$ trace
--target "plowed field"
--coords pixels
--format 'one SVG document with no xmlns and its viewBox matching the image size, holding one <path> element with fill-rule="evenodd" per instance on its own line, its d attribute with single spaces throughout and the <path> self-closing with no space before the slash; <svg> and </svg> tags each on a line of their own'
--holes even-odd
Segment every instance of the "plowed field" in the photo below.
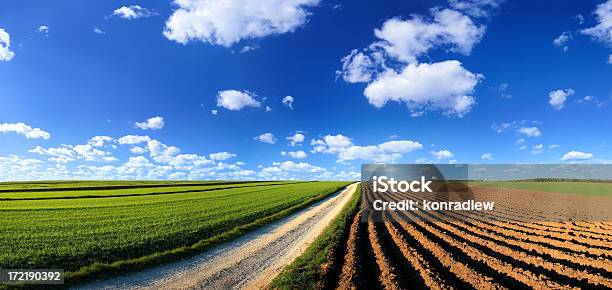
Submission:
<svg viewBox="0 0 612 290">
<path fill-rule="evenodd" d="M 340 248 L 344 249 L 331 258 L 332 265 L 323 282 L 322 288 L 356 289 L 459 288 L 496 289 L 500 288 L 511 289 L 537 288 L 541 289 L 596 288 L 612 288 L 612 223 L 606 221 L 590 222 L 522 222 L 509 219 L 476 218 L 462 219 L 458 216 L 452 221 L 437 221 L 431 217 L 419 216 L 430 214 L 426 211 L 394 212 L 387 215 L 408 215 L 397 221 L 373 222 L 364 205 L 379 197 L 364 185 L 364 198 L 361 210 L 356 214 Z M 514 208 L 494 213 L 498 215 L 515 216 L 521 209 Z M 423 197 L 403 194 L 397 198 L 418 199 Z M 453 211 L 452 215 L 461 215 Z"/>
</svg>

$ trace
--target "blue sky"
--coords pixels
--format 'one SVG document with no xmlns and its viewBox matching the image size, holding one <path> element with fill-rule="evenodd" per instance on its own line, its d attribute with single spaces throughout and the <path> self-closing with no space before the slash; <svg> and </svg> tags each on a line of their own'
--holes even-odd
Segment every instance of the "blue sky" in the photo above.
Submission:
<svg viewBox="0 0 612 290">
<path fill-rule="evenodd" d="M 403 163 L 608 163 L 612 160 L 611 145 L 612 113 L 612 1 L 509 1 L 487 0 L 415 1 L 350 1 L 300 0 L 216 1 L 193 0 L 189 1 L 63 1 L 56 3 L 21 1 L 1 1 L 0 10 L 0 180 L 59 179 L 358 179 L 360 164 L 376 162 Z"/>
</svg>

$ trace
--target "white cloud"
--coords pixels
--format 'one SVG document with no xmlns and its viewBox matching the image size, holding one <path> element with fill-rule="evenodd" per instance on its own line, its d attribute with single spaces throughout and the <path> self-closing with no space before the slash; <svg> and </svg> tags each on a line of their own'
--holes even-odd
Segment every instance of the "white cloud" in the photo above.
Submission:
<svg viewBox="0 0 612 290">
<path fill-rule="evenodd" d="M 282 100 L 283 105 L 291 109 L 293 109 L 294 97 L 290 96 L 285 96 Z"/>
<path fill-rule="evenodd" d="M 146 151 L 146 149 L 142 147 L 136 146 L 135 146 L 131 148 L 130 147 L 130 151 L 134 154 L 136 154 L 140 155 L 145 153 Z"/>
<path fill-rule="evenodd" d="M 217 106 L 225 108 L 229 110 L 238 111 L 246 107 L 253 107 L 258 108 L 262 105 L 260 102 L 254 99 L 255 95 L 247 91 L 226 90 L 224 91 L 219 91 L 217 97 Z"/>
<path fill-rule="evenodd" d="M 438 151 L 430 151 L 431 154 L 435 156 L 438 160 L 447 159 L 454 157 L 454 155 L 451 151 L 447 150 L 442 150 Z"/>
<path fill-rule="evenodd" d="M 349 55 L 342 58 L 342 70 L 336 72 L 337 76 L 341 76 L 343 80 L 349 83 L 369 82 L 375 72 L 375 65 L 372 61 L 370 57 L 361 52 L 354 48 Z"/>
<path fill-rule="evenodd" d="M 150 118 L 143 122 L 136 122 L 134 125 L 135 127 L 143 130 L 147 130 L 149 129 L 154 130 L 158 130 L 163 128 L 165 124 L 163 117 L 158 116 Z"/>
<path fill-rule="evenodd" d="M 584 160 L 591 159 L 593 155 L 590 153 L 586 153 L 578 151 L 572 151 L 568 152 L 563 156 L 561 160 L 563 161 L 576 160 Z"/>
<path fill-rule="evenodd" d="M 300 133 L 297 133 L 292 136 L 287 137 L 286 139 L 290 141 L 290 146 L 295 146 L 302 143 L 305 139 L 305 137 L 304 135 Z"/>
<path fill-rule="evenodd" d="M 254 138 L 254 140 L 256 140 L 262 142 L 271 144 L 275 144 L 276 140 L 275 136 L 271 133 L 264 133 Z"/>
<path fill-rule="evenodd" d="M 281 163 L 277 162 L 273 163 L 274 167 L 267 167 L 262 169 L 263 172 L 277 172 L 281 171 L 298 172 L 307 172 L 311 173 L 322 172 L 326 171 L 324 167 L 315 166 L 305 162 L 296 163 L 292 161 L 286 161 Z"/>
<path fill-rule="evenodd" d="M 553 44 L 558 47 L 563 47 L 563 51 L 567 51 L 568 47 L 566 45 L 567 42 L 572 39 L 572 35 L 570 32 L 566 31 L 561 34 L 555 39 L 553 40 Z"/>
<path fill-rule="evenodd" d="M 449 0 L 449 5 L 454 9 L 462 11 L 467 14 L 474 17 L 489 17 L 493 11 L 495 11 L 501 4 L 505 0 Z"/>
<path fill-rule="evenodd" d="M 493 155 L 490 153 L 486 153 L 481 155 L 481 159 L 485 160 L 489 160 L 489 161 L 493 160 Z"/>
<path fill-rule="evenodd" d="M 65 163 L 70 162 L 76 160 L 76 152 L 75 152 L 69 148 L 65 147 L 49 148 L 44 148 L 40 146 L 36 146 L 35 148 L 29 150 L 28 152 L 32 153 L 36 153 L 41 155 L 45 155 L 49 156 L 49 161 L 60 163 Z"/>
<path fill-rule="evenodd" d="M 24 136 L 28 139 L 34 139 L 41 138 L 46 140 L 50 138 L 51 135 L 47 132 L 39 128 L 34 128 L 24 123 L 4 123 L 0 125 L 0 133 L 13 132 Z"/>
<path fill-rule="evenodd" d="M 459 61 L 454 60 L 428 64 L 412 64 L 405 67 L 403 71 L 399 74 L 392 70 L 389 70 L 367 86 L 364 93 L 370 104 L 380 108 L 390 101 L 404 102 L 411 111 L 421 111 L 425 109 L 441 110 L 448 115 L 462 116 L 468 113 L 476 103 L 474 99 L 470 94 L 474 92 L 474 88 L 483 77 L 465 70 Z M 440 83 L 446 84 L 442 87 Z"/>
<path fill-rule="evenodd" d="M 0 61 L 9 61 L 13 58 L 15 54 L 14 52 L 10 50 L 10 35 L 2 28 L 0 28 Z"/>
<path fill-rule="evenodd" d="M 226 152 L 216 152 L 218 153 L 213 153 L 209 154 L 210 159 L 214 160 L 218 160 L 220 161 L 229 159 L 237 156 L 237 155 L 232 153 Z"/>
<path fill-rule="evenodd" d="M 424 19 L 423 17 L 416 15 L 411 19 L 404 20 L 396 18 L 388 19 L 383 25 L 381 29 L 375 29 L 375 36 L 382 40 L 373 45 L 383 48 L 388 55 L 401 61 L 407 63 L 412 63 L 416 62 L 417 58 L 433 48 L 444 47 L 453 52 L 469 55 L 474 45 L 479 42 L 485 31 L 485 27 L 476 25 L 470 18 L 455 10 L 447 9 L 431 9 L 432 19 Z"/>
<path fill-rule="evenodd" d="M 575 102 L 581 104 L 587 104 L 592 103 L 598 106 L 599 107 L 603 106 L 606 103 L 599 100 L 599 99 L 593 96 L 587 95 L 589 96 L 586 96 L 581 99 L 576 100 Z"/>
<path fill-rule="evenodd" d="M 49 31 L 49 27 L 45 25 L 40 25 L 37 30 L 38 33 L 41 33 L 47 35 Z"/>
<path fill-rule="evenodd" d="M 268 106 L 266 106 L 265 109 L 266 112 L 271 112 L 272 110 L 272 108 Z"/>
<path fill-rule="evenodd" d="M 468 55 L 484 34 L 486 26 L 474 24 L 471 18 L 456 10 L 450 9 L 432 8 L 430 18 L 414 14 L 408 19 L 392 18 L 384 22 L 381 28 L 375 30 L 375 35 L 378 39 L 362 52 L 355 50 L 342 59 L 342 71 L 337 71 L 335 75 L 340 76 L 349 83 L 364 82 L 368 83 L 364 93 L 370 104 L 380 108 L 390 101 L 405 103 L 411 112 L 411 117 L 418 117 L 430 110 L 442 111 L 445 115 L 461 117 L 469 112 L 476 102 L 472 96 L 476 86 L 484 77 L 464 69 L 460 61 L 452 60 L 430 63 L 419 63 L 418 59 L 433 49 L 445 49 L 452 52 Z M 491 7 L 491 3 L 497 8 L 497 1 L 468 1 L 464 2 L 454 1 L 454 5 L 476 13 L 477 7 L 482 13 Z M 441 81 L 445 86 L 438 86 Z"/>
<path fill-rule="evenodd" d="M 593 27 L 581 30 L 582 33 L 590 36 L 594 39 L 603 43 L 610 45 L 612 45 L 612 0 L 610 0 L 597 6 L 595 13 L 597 16 L 598 24 Z"/>
<path fill-rule="evenodd" d="M 214 109 L 210 111 L 212 112 L 211 113 L 214 115 L 218 115 L 218 110 Z"/>
<path fill-rule="evenodd" d="M 393 162 L 402 157 L 402 154 L 409 153 L 416 150 L 422 149 L 422 145 L 418 142 L 405 140 L 399 140 L 386 142 L 378 145 L 360 146 L 354 145 L 350 138 L 339 134 L 334 136 L 330 135 L 325 136 L 322 140 L 312 140 L 310 145 L 314 145 L 312 153 L 318 153 L 337 154 L 338 158 L 337 162 L 342 162 L 354 160 L 362 160 L 373 161 L 379 163 L 384 163 Z"/>
<path fill-rule="evenodd" d="M 524 150 L 528 147 L 524 145 L 520 147 L 519 150 Z"/>
<path fill-rule="evenodd" d="M 96 136 L 89 139 L 88 144 L 89 144 L 95 147 L 102 147 L 107 143 L 113 142 L 114 140 L 112 137 L 108 136 Z"/>
<path fill-rule="evenodd" d="M 130 135 L 126 135 L 118 139 L 119 144 L 124 145 L 130 145 L 142 143 L 152 140 L 149 136 Z"/>
<path fill-rule="evenodd" d="M 556 144 L 552 144 L 548 146 L 548 149 L 553 149 L 558 148 L 561 146 Z"/>
<path fill-rule="evenodd" d="M 315 147 L 313 147 L 313 153 L 317 152 L 318 153 L 338 153 L 341 149 L 346 148 L 353 145 L 353 144 L 350 138 L 340 134 L 337 135 L 327 135 L 321 140 L 315 139 L 311 140 L 311 145 Z"/>
<path fill-rule="evenodd" d="M 536 137 L 541 136 L 541 131 L 536 127 L 522 127 L 517 130 L 517 133 L 523 134 L 528 137 Z"/>
<path fill-rule="evenodd" d="M 525 139 L 523 138 L 519 138 L 515 143 L 515 145 L 520 145 L 524 143 L 525 141 Z"/>
<path fill-rule="evenodd" d="M 559 110 L 563 108 L 568 96 L 574 95 L 574 91 L 571 89 L 567 89 L 565 90 L 556 90 L 549 92 L 549 103 L 555 110 Z"/>
<path fill-rule="evenodd" d="M 63 145 L 59 147 L 44 148 L 39 146 L 29 150 L 30 153 L 37 153 L 37 154 L 49 156 L 49 161 L 60 163 L 65 163 L 74 161 L 80 159 L 87 161 L 107 162 L 118 161 L 115 157 L 111 156 L 110 152 L 101 150 L 96 148 L 96 141 L 91 142 L 92 138 L 88 144 L 70 145 Z"/>
<path fill-rule="evenodd" d="M 531 153 L 534 154 L 539 154 L 543 152 L 544 150 L 544 146 L 543 144 L 539 144 L 534 146 L 533 147 Z"/>
<path fill-rule="evenodd" d="M 291 158 L 302 159 L 307 157 L 307 156 L 306 152 L 305 152 L 301 150 L 297 151 L 288 151 L 290 152 L 281 151 L 281 155 L 284 156 L 290 156 Z"/>
<path fill-rule="evenodd" d="M 93 29 L 94 33 L 99 34 L 105 34 L 106 32 L 101 29 L 97 27 L 94 27 Z"/>
<path fill-rule="evenodd" d="M 611 53 L 608 57 L 607 63 L 610 64 L 612 64 L 612 55 Z"/>
<path fill-rule="evenodd" d="M 149 17 L 153 15 L 154 15 L 154 13 L 145 8 L 142 7 L 138 5 L 132 5 L 130 6 L 123 6 L 115 10 L 114 9 L 113 15 L 116 16 L 126 19 L 133 19 Z"/>
<path fill-rule="evenodd" d="M 208 43 L 228 47 L 245 39 L 251 39 L 260 38 L 271 35 L 289 33 L 306 23 L 309 13 L 306 8 L 318 5 L 319 0 L 256 0 L 248 1 L 230 0 L 222 1 L 200 0 L 175 0 L 174 4 L 178 7 L 166 22 L 164 32 L 165 38 L 184 44 L 190 41 L 197 40 Z"/>
<path fill-rule="evenodd" d="M 40 176 L 42 167 L 43 161 L 36 159 L 28 159 L 19 157 L 15 155 L 4 156 L 0 155 L 0 180 L 4 181 L 19 180 L 27 180 L 34 176 Z"/>
</svg>

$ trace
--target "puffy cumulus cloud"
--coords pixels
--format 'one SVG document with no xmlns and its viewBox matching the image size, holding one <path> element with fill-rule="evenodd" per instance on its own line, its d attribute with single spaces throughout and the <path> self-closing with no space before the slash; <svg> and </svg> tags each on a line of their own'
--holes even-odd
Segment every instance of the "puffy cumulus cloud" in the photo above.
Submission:
<svg viewBox="0 0 612 290">
<path fill-rule="evenodd" d="M 290 146 L 295 146 L 302 143 L 305 139 L 305 137 L 304 135 L 300 133 L 297 133 L 292 136 L 287 137 L 286 139 L 290 141 Z"/>
<path fill-rule="evenodd" d="M 238 111 L 246 107 L 252 107 L 259 108 L 262 104 L 254 98 L 256 96 L 252 93 L 247 91 L 227 90 L 224 91 L 219 91 L 217 97 L 217 106 L 225 108 L 234 111 Z"/>
<path fill-rule="evenodd" d="M 561 110 L 564 106 L 568 96 L 570 96 L 574 94 L 574 90 L 570 89 L 565 89 L 567 90 L 556 90 L 549 92 L 549 104 L 556 110 Z"/>
<path fill-rule="evenodd" d="M 521 127 L 517 129 L 517 133 L 522 134 L 528 137 L 538 137 L 542 134 L 538 127 Z"/>
<path fill-rule="evenodd" d="M 337 135 L 327 135 L 322 139 L 315 139 L 311 140 L 311 144 L 313 147 L 313 153 L 338 153 L 341 149 L 346 148 L 353 145 L 353 144 L 350 138 L 343 135 L 339 134 Z"/>
<path fill-rule="evenodd" d="M 566 46 L 566 43 L 573 38 L 571 32 L 567 32 L 567 31 L 561 34 L 556 38 L 553 40 L 553 44 L 558 47 L 563 47 L 563 50 L 566 51 L 568 50 L 568 46 Z"/>
<path fill-rule="evenodd" d="M 24 123 L 4 123 L 0 125 L 0 133 L 13 132 L 24 136 L 28 139 L 36 139 L 41 138 L 46 140 L 50 138 L 51 136 L 49 133 L 39 128 L 34 128 Z"/>
<path fill-rule="evenodd" d="M 302 159 L 307 157 L 307 153 L 301 150 L 297 150 L 299 151 L 291 151 L 287 152 L 285 151 L 281 151 L 281 155 L 284 156 L 288 156 L 292 158 L 298 159 Z"/>
<path fill-rule="evenodd" d="M 449 0 L 449 4 L 452 8 L 463 12 L 467 14 L 474 17 L 488 17 L 499 8 L 499 7 L 505 0 Z"/>
<path fill-rule="evenodd" d="M 262 142 L 271 144 L 275 144 L 276 143 L 276 139 L 274 135 L 271 133 L 264 133 L 260 135 L 253 138 L 256 140 Z"/>
<path fill-rule="evenodd" d="M 155 116 L 157 117 L 152 117 L 142 122 L 137 122 L 133 125 L 137 128 L 144 130 L 158 130 L 163 128 L 165 124 L 164 118 L 159 116 Z"/>
<path fill-rule="evenodd" d="M 210 159 L 214 160 L 218 160 L 220 161 L 229 159 L 237 156 L 237 155 L 232 153 L 226 152 L 216 152 L 218 153 L 213 153 L 209 154 Z"/>
<path fill-rule="evenodd" d="M 361 160 L 372 161 L 382 163 L 393 162 L 402 157 L 402 154 L 409 153 L 416 150 L 422 149 L 422 144 L 414 141 L 400 140 L 390 141 L 376 145 L 362 146 L 354 145 L 350 138 L 340 135 L 328 135 L 321 139 L 312 140 L 311 145 L 313 145 L 313 153 L 317 153 L 338 154 L 337 162 L 343 162 L 355 160 Z"/>
<path fill-rule="evenodd" d="M 370 57 L 362 52 L 360 52 L 356 49 L 353 49 L 350 54 L 342 58 L 342 70 L 336 71 L 336 76 L 341 77 L 345 81 L 349 83 L 358 83 L 362 82 L 366 83 L 370 81 L 376 70 L 376 65 Z"/>
<path fill-rule="evenodd" d="M 474 93 L 474 88 L 483 77 L 478 74 L 471 73 L 463 68 L 460 62 L 453 60 L 429 64 L 411 64 L 405 67 L 401 73 L 389 70 L 367 86 L 364 93 L 370 104 L 380 108 L 390 101 L 405 103 L 411 111 L 416 112 L 429 109 L 442 111 L 448 115 L 462 116 L 469 112 L 476 102 L 470 94 Z M 439 86 L 442 82 L 445 86 Z"/>
<path fill-rule="evenodd" d="M 86 161 L 109 162 L 117 161 L 117 159 L 112 156 L 111 152 L 101 150 L 96 148 L 95 144 L 87 143 L 89 144 L 69 145 L 63 145 L 60 147 L 45 148 L 38 146 L 28 151 L 31 153 L 37 153 L 37 154 L 49 156 L 48 160 L 59 163 L 66 163 L 80 159 Z"/>
<path fill-rule="evenodd" d="M 612 45 L 612 0 L 610 0 L 597 6 L 595 13 L 597 17 L 598 24 L 593 27 L 581 30 L 582 33 L 590 36 L 594 39 L 603 43 L 610 45 Z"/>
<path fill-rule="evenodd" d="M 431 154 L 435 156 L 438 160 L 449 159 L 453 157 L 454 157 L 454 155 L 451 151 L 447 150 L 440 150 L 438 151 L 430 151 Z"/>
<path fill-rule="evenodd" d="M 133 146 L 135 147 L 130 148 L 130 151 L 131 153 L 140 155 L 146 153 L 146 149 L 142 147 L 138 146 Z"/>
<path fill-rule="evenodd" d="M 119 144 L 124 145 L 130 145 L 144 143 L 149 141 L 152 140 L 149 136 L 133 135 L 127 135 L 122 137 L 117 140 Z"/>
<path fill-rule="evenodd" d="M 380 108 L 390 100 L 406 103 L 413 117 L 420 117 L 429 110 L 438 110 L 449 116 L 465 116 L 477 102 L 472 96 L 476 86 L 484 77 L 466 70 L 458 60 L 452 60 L 430 63 L 419 63 L 419 58 L 436 48 L 469 56 L 475 44 L 479 43 L 486 30 L 486 26 L 477 24 L 464 11 L 477 12 L 476 8 L 480 9 L 480 14 L 491 7 L 498 7 L 497 1 L 452 1 L 457 9 L 439 8 L 430 9 L 430 16 L 413 15 L 408 19 L 392 18 L 384 22 L 382 26 L 374 31 L 377 40 L 362 51 L 354 50 L 347 56 L 342 59 L 342 70 L 336 72 L 337 76 L 342 77 L 346 82 L 353 83 L 363 82 L 368 84 L 363 93 L 371 104 Z M 439 83 L 449 84 L 444 86 L 436 85 Z"/>
<path fill-rule="evenodd" d="M 113 16 L 117 16 L 121 18 L 128 19 L 133 19 L 149 17 L 155 14 L 151 11 L 138 5 L 132 5 L 130 6 L 123 6 L 113 11 Z"/>
<path fill-rule="evenodd" d="M 449 9 L 439 9 L 435 8 L 431 10 L 432 19 L 427 19 L 417 15 L 410 19 L 404 20 L 397 18 L 393 18 L 384 22 L 381 28 L 375 30 L 375 36 L 381 40 L 372 45 L 383 48 L 388 55 L 403 62 L 410 63 L 416 62 L 417 58 L 433 48 L 444 47 L 453 52 L 469 55 L 474 45 L 480 41 L 485 31 L 485 27 L 476 25 L 469 17 L 455 10 Z"/>
<path fill-rule="evenodd" d="M 0 61 L 9 61 L 13 58 L 15 54 L 14 52 L 10 50 L 10 35 L 2 28 L 0 28 Z"/>
<path fill-rule="evenodd" d="M 292 32 L 306 22 L 309 14 L 308 8 L 318 5 L 321 0 L 254 0 L 250 1 L 228 0 L 224 1 L 206 0 L 176 0 L 172 2 L 178 7 L 166 22 L 163 34 L 170 40 L 185 44 L 191 41 L 200 41 L 212 44 L 228 47 L 245 39 L 254 39 L 272 35 Z"/>
<path fill-rule="evenodd" d="M 563 161 L 581 160 L 585 160 L 590 159 L 594 156 L 590 153 L 587 153 L 579 151 L 569 151 L 560 159 Z"/>
<path fill-rule="evenodd" d="M 493 155 L 490 153 L 484 153 L 486 154 L 482 154 L 481 157 L 482 160 L 489 160 L 489 161 L 493 160 Z"/>
<path fill-rule="evenodd" d="M 37 30 L 37 32 L 42 34 L 47 35 L 49 31 L 49 27 L 45 25 L 40 25 Z"/>
<path fill-rule="evenodd" d="M 295 172 L 299 172 L 312 173 L 323 172 L 327 170 L 323 167 L 315 166 L 305 162 L 301 162 L 297 163 L 292 161 L 286 161 L 284 162 L 274 162 L 272 167 L 267 167 L 262 169 L 262 172 L 278 172 L 282 171 Z"/>
<path fill-rule="evenodd" d="M 537 144 L 539 145 L 534 145 L 531 152 L 533 154 L 539 154 L 543 152 L 544 150 L 544 145 L 542 144 Z"/>
<path fill-rule="evenodd" d="M 293 109 L 294 97 L 292 96 L 285 96 L 282 100 L 283 105 L 291 109 Z"/>
<path fill-rule="evenodd" d="M 36 153 L 41 155 L 45 155 L 49 156 L 49 161 L 60 163 L 65 163 L 70 162 L 76 160 L 76 152 L 75 152 L 69 148 L 65 147 L 49 148 L 44 148 L 40 146 L 36 146 L 35 148 L 29 150 L 30 153 Z"/>
<path fill-rule="evenodd" d="M 94 136 L 88 140 L 88 144 L 89 144 L 94 147 L 101 147 L 105 146 L 106 143 L 110 143 L 115 141 L 114 140 L 112 137 L 108 136 Z"/>
<path fill-rule="evenodd" d="M 43 161 L 36 159 L 21 158 L 15 155 L 4 156 L 0 155 L 0 180 L 6 181 L 13 180 L 28 180 L 30 176 L 35 176 L 41 172 Z"/>
</svg>

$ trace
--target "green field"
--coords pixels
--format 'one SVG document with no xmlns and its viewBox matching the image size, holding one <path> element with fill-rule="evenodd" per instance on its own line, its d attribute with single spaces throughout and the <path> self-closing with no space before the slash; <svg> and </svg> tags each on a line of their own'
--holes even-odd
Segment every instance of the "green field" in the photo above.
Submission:
<svg viewBox="0 0 612 290">
<path fill-rule="evenodd" d="M 583 195 L 604 196 L 612 196 L 612 182 L 582 182 L 560 181 L 555 182 L 533 181 L 507 181 L 485 182 L 476 182 L 470 181 L 468 186 L 484 186 L 488 187 L 511 188 L 549 192 L 566 193 Z"/>
<path fill-rule="evenodd" d="M 66 270 L 68 279 L 84 279 L 141 267 L 174 259 L 200 251 L 214 244 L 236 236 L 255 227 L 286 215 L 334 192 L 349 183 L 343 182 L 272 182 L 212 183 L 124 183 L 85 182 L 77 183 L 59 182 L 54 184 L 46 183 L 41 187 L 20 183 L 0 184 L 0 268 L 61 268 Z M 122 187 L 143 185 L 157 187 L 131 188 Z M 32 190 L 46 187 L 46 191 Z"/>
</svg>

